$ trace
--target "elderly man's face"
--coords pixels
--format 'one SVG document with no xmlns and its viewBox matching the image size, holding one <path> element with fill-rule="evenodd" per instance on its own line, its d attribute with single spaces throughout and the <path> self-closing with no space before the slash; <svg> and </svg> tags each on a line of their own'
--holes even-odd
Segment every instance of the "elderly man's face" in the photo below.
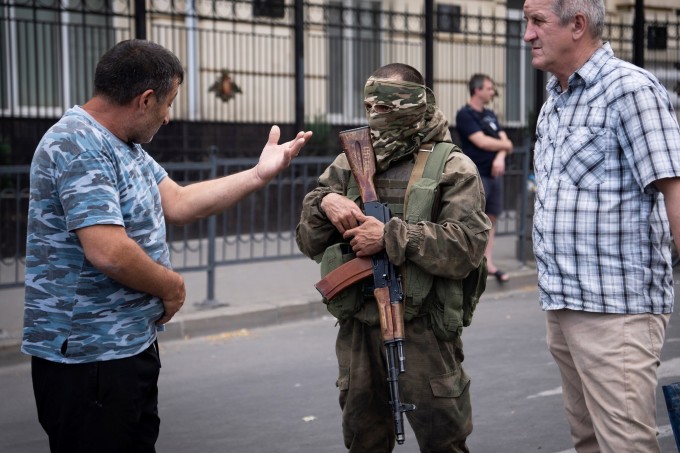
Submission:
<svg viewBox="0 0 680 453">
<path fill-rule="evenodd" d="M 526 0 L 524 6 L 524 14 L 526 21 L 526 30 L 524 36 L 524 41 L 531 44 L 532 50 L 532 64 L 535 68 L 552 73 L 561 79 L 570 75 L 572 57 L 574 53 L 574 44 L 572 38 L 572 29 L 573 21 L 561 26 L 557 16 L 551 8 L 554 0 Z"/>
</svg>

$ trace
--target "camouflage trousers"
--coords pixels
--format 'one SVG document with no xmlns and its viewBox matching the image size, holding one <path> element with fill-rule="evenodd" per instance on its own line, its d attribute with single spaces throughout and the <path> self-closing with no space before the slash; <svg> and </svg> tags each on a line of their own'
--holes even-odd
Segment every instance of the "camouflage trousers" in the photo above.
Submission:
<svg viewBox="0 0 680 453">
<path fill-rule="evenodd" d="M 417 318 L 405 324 L 405 350 L 406 372 L 400 375 L 399 380 L 401 402 L 415 404 L 417 409 L 405 413 L 414 432 L 421 452 L 446 452 L 469 453 L 465 440 L 472 430 L 472 421 L 469 388 L 470 380 L 460 364 L 463 360 L 462 341 L 446 342 L 439 341 L 429 327 L 427 318 Z M 391 452 L 395 444 L 395 430 L 389 402 L 389 391 L 383 343 L 379 326 L 368 326 L 355 319 L 340 321 L 340 327 L 336 343 L 336 351 L 339 367 L 339 377 L 337 383 L 340 393 L 339 400 L 342 412 L 344 442 L 350 453 L 374 453 Z M 407 437 L 406 443 L 416 441 Z"/>
</svg>

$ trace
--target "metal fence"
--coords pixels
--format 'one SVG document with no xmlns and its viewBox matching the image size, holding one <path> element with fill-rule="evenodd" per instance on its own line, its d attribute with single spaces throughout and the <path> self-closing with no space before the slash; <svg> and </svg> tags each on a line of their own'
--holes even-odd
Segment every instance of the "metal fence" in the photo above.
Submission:
<svg viewBox="0 0 680 453">
<path fill-rule="evenodd" d="M 438 4 L 430 16 L 424 11 L 435 2 L 383 2 L 352 0 L 254 2 L 243 0 L 103 0 L 0 0 L 0 288 L 22 284 L 28 188 L 28 167 L 17 165 L 28 163 L 41 136 L 68 107 L 88 100 L 96 61 L 104 51 L 120 40 L 141 36 L 160 43 L 175 52 L 185 64 L 186 79 L 173 110 L 173 122 L 162 129 L 145 149 L 166 167 L 173 178 L 183 184 L 237 171 L 253 164 L 260 147 L 250 144 L 253 137 L 265 137 L 270 123 L 278 122 L 287 137 L 302 122 L 316 134 L 304 153 L 310 157 L 296 159 L 290 169 L 265 188 L 222 215 L 182 228 L 168 228 L 173 263 L 179 270 L 208 272 L 209 279 L 216 266 L 299 255 L 293 237 L 302 198 L 337 150 L 337 131 L 363 123 L 361 100 L 364 80 L 374 69 L 387 62 L 402 61 L 421 69 L 436 93 L 439 106 L 451 120 L 468 98 L 466 83 L 472 73 L 483 72 L 493 76 L 500 93 L 493 107 L 519 149 L 510 158 L 506 175 L 505 214 L 499 219 L 498 233 L 518 236 L 518 259 L 524 260 L 531 200 L 526 188 L 531 160 L 529 149 L 531 126 L 543 97 L 541 76 L 530 67 L 530 51 L 522 41 L 523 25 L 521 9 L 504 8 L 502 18 L 488 12 L 473 14 L 454 5 Z M 647 67 L 667 86 L 676 106 L 680 106 L 680 18 L 675 14 L 647 17 L 645 42 Z M 632 13 L 617 12 L 604 31 L 619 57 L 633 59 Z M 232 90 L 228 93 L 218 91 L 225 86 Z"/>
<path fill-rule="evenodd" d="M 23 285 L 24 266 L 25 262 L 26 220 L 28 208 L 29 184 L 29 166 L 0 166 L 0 288 Z"/>
<path fill-rule="evenodd" d="M 248 262 L 302 257 L 295 242 L 295 228 L 298 222 L 304 195 L 315 187 L 318 177 L 332 160 L 332 156 L 319 157 L 299 157 L 264 189 L 251 195 L 225 212 L 182 227 L 167 226 L 167 236 L 173 268 L 181 272 L 206 272 L 208 301 L 214 298 L 214 272 L 217 267 Z M 22 285 L 24 276 L 26 229 L 26 215 L 28 208 L 29 166 L 5 166 L 0 168 L 0 246 L 0 289 Z M 517 235 L 521 251 L 528 223 L 526 186 L 529 158 L 528 149 L 518 149 L 511 157 L 506 175 L 506 212 L 499 218 L 498 235 Z M 256 159 L 218 159 L 215 150 L 211 151 L 212 158 L 202 163 L 170 163 L 162 164 L 172 179 L 183 185 L 241 171 L 256 164 Z"/>
</svg>

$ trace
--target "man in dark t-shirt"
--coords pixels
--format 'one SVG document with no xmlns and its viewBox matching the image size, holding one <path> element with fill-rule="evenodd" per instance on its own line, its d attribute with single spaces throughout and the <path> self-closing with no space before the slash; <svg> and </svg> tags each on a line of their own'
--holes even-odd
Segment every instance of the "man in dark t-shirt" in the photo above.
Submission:
<svg viewBox="0 0 680 453">
<path fill-rule="evenodd" d="M 462 149 L 477 165 L 484 186 L 486 197 L 486 213 L 492 222 L 492 226 L 485 254 L 489 273 L 495 276 L 498 282 L 502 283 L 508 280 L 508 275 L 496 267 L 493 261 L 493 247 L 497 217 L 501 214 L 503 207 L 503 177 L 505 170 L 505 157 L 512 152 L 513 145 L 501 127 L 496 116 L 492 110 L 485 108 L 493 99 L 496 93 L 495 87 L 491 78 L 484 74 L 474 74 L 469 81 L 470 98 L 467 104 L 457 112 L 456 125 L 459 135 Z"/>
</svg>

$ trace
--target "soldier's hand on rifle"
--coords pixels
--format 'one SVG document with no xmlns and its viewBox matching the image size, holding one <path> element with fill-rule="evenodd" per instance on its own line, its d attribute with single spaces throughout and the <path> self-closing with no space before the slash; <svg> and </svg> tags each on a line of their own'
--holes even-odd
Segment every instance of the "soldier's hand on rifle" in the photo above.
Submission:
<svg viewBox="0 0 680 453">
<path fill-rule="evenodd" d="M 350 244 L 357 257 L 371 256 L 383 250 L 384 248 L 384 225 L 381 221 L 374 217 L 362 214 L 358 219 L 361 224 L 355 228 L 346 231 L 343 236 L 346 240 L 351 238 Z"/>
<path fill-rule="evenodd" d="M 321 201 L 320 206 L 323 211 L 331 222 L 342 235 L 347 231 L 360 225 L 360 218 L 365 217 L 360 208 L 355 203 L 344 196 L 336 193 L 328 193 Z"/>
</svg>

